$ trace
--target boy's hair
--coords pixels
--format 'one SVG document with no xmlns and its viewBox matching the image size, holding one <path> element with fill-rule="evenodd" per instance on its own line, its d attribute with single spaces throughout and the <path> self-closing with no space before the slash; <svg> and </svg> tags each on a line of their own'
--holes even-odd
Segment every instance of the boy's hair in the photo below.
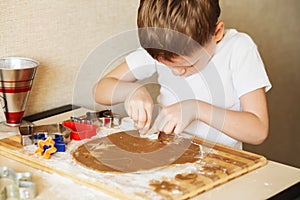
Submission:
<svg viewBox="0 0 300 200">
<path fill-rule="evenodd" d="M 219 0 L 141 0 L 138 12 L 137 23 L 139 30 L 139 39 L 142 47 L 146 49 L 151 56 L 156 59 L 163 59 L 171 61 L 175 57 L 179 55 L 185 55 L 187 56 L 195 50 L 195 41 L 200 46 L 204 46 L 211 38 L 215 31 L 217 22 L 220 15 L 220 11 Z M 186 36 L 184 37 L 177 37 L 181 34 Z"/>
</svg>

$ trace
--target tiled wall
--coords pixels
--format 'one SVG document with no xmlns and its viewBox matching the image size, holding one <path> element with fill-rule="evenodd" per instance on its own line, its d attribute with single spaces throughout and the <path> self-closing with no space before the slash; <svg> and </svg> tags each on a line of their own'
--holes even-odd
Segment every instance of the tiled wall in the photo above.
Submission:
<svg viewBox="0 0 300 200">
<path fill-rule="evenodd" d="M 113 35 L 135 28 L 136 14 L 139 0 L 64 0 L 60 1 L 44 0 L 0 0 L 0 57 L 11 56 L 24 56 L 38 60 L 41 64 L 37 74 L 26 110 L 27 115 L 74 102 L 73 101 L 73 87 L 80 67 L 93 49 Z M 221 0 L 223 18 L 227 27 L 234 27 L 251 35 L 257 44 L 260 51 L 274 88 L 268 93 L 270 113 L 270 136 L 264 144 L 256 147 L 245 144 L 247 150 L 258 152 L 269 158 L 300 167 L 300 161 L 296 156 L 300 154 L 299 97 L 299 74 L 300 30 L 298 25 L 300 4 L 299 0 Z"/>
</svg>

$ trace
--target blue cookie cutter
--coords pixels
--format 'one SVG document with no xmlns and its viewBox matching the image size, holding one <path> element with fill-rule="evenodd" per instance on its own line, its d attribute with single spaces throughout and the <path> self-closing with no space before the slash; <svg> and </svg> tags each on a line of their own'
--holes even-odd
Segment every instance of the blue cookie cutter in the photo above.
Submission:
<svg viewBox="0 0 300 200">
<path fill-rule="evenodd" d="M 71 130 L 65 127 L 62 124 L 58 123 L 57 124 L 53 124 L 36 126 L 31 124 L 26 126 L 23 126 L 19 127 L 19 129 L 21 136 L 21 144 L 24 146 L 35 144 L 37 144 L 39 140 L 44 140 L 48 137 L 50 136 L 55 142 L 55 147 L 57 150 L 57 152 L 65 152 L 66 148 L 66 144 L 70 141 L 70 134 Z"/>
</svg>

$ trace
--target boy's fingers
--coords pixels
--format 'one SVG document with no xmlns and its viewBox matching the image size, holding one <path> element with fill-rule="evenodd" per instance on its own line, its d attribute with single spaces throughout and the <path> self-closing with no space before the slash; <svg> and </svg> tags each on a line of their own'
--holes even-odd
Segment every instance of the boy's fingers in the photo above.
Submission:
<svg viewBox="0 0 300 200">
<path fill-rule="evenodd" d="M 161 114 L 159 114 L 156 119 L 154 124 L 156 128 L 160 131 L 163 131 L 163 129 L 166 123 L 164 119 Z"/>
<path fill-rule="evenodd" d="M 156 119 L 155 119 L 153 124 L 152 127 L 154 127 L 159 130 L 158 127 L 159 118 L 157 116 Z"/>
<path fill-rule="evenodd" d="M 178 124 L 177 125 L 174 130 L 174 133 L 177 134 L 182 133 L 183 132 L 183 128 L 182 125 Z"/>
<path fill-rule="evenodd" d="M 173 131 L 175 127 L 174 122 L 169 121 L 168 123 L 167 121 L 163 128 L 163 131 L 167 134 L 171 134 Z"/>
<path fill-rule="evenodd" d="M 138 117 L 137 128 L 139 129 L 143 129 L 145 125 L 146 121 L 146 117 L 147 119 L 145 111 L 143 108 L 140 108 L 138 111 L 139 115 L 138 113 Z"/>
<path fill-rule="evenodd" d="M 125 105 L 125 109 L 129 117 L 131 118 L 131 106 L 129 105 Z"/>
<path fill-rule="evenodd" d="M 145 129 L 148 130 L 150 127 L 152 119 L 152 114 L 153 106 L 152 105 L 150 106 L 146 106 L 146 117 L 147 117 L 145 125 Z"/>
<path fill-rule="evenodd" d="M 139 125 L 138 124 L 138 116 L 139 118 L 138 114 L 138 110 L 136 108 L 132 107 L 131 108 L 131 113 L 130 117 L 134 122 L 135 126 Z"/>
</svg>

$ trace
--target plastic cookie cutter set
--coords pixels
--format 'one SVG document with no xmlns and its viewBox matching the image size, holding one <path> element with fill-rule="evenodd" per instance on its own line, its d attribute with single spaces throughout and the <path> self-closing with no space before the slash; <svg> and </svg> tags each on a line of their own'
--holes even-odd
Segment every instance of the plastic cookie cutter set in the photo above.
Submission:
<svg viewBox="0 0 300 200">
<path fill-rule="evenodd" d="M 36 195 L 37 192 L 36 185 L 32 180 L 32 174 L 28 172 L 18 173 L 17 173 L 12 169 L 8 167 L 4 166 L 0 167 L 0 199 L 3 200 L 11 200 L 22 199 L 20 200 L 29 199 L 34 199 Z"/>
<path fill-rule="evenodd" d="M 55 147 L 57 152 L 64 152 L 66 148 L 66 144 L 70 141 L 70 136 L 71 130 L 68 128 L 59 123 L 55 124 L 45 125 L 40 125 L 38 126 L 30 124 L 30 125 L 18 127 L 21 135 L 21 144 L 24 146 L 35 144 L 39 146 L 40 142 L 40 145 L 45 144 L 44 147 L 48 144 L 52 145 L 51 140 L 54 142 L 53 147 Z M 46 151 L 46 146 L 44 150 Z"/>
</svg>

